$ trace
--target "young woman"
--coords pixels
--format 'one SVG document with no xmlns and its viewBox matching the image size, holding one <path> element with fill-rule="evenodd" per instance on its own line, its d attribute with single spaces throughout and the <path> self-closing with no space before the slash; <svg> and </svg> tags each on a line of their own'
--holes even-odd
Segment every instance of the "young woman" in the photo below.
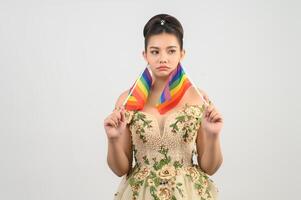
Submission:
<svg viewBox="0 0 301 200">
<path fill-rule="evenodd" d="M 165 14 L 160 14 L 151 18 L 144 27 L 145 46 L 143 56 L 152 72 L 153 82 L 147 99 L 142 110 L 125 110 L 123 103 L 129 94 L 129 90 L 124 91 L 117 100 L 113 112 L 103 121 L 108 140 L 108 151 L 107 162 L 112 171 L 119 177 L 123 176 L 114 198 L 120 200 L 137 199 L 141 200 L 182 199 L 218 199 L 218 188 L 209 176 L 214 174 L 218 169 L 223 161 L 220 144 L 220 134 L 223 123 L 221 115 L 209 99 L 207 94 L 202 90 L 191 85 L 185 92 L 178 103 L 170 110 L 163 114 L 158 112 L 156 105 L 164 88 L 168 82 L 169 75 L 178 67 L 185 54 L 183 47 L 183 28 L 179 21 L 172 16 Z M 193 162 L 194 153 L 197 157 L 197 163 Z"/>
</svg>

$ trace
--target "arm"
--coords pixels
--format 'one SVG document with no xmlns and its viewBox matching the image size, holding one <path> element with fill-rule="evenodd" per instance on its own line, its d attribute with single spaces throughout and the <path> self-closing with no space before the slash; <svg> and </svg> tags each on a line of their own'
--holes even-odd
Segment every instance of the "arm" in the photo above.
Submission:
<svg viewBox="0 0 301 200">
<path fill-rule="evenodd" d="M 201 127 L 198 132 L 197 141 L 197 148 L 198 158 L 197 156 L 198 163 L 201 169 L 205 172 L 210 175 L 212 175 L 218 170 L 221 165 L 223 161 L 223 157 L 221 151 L 220 143 L 220 139 L 219 136 L 215 138 L 209 138 L 204 136 L 205 134 Z"/>
<path fill-rule="evenodd" d="M 201 169 L 206 173 L 210 175 L 212 175 L 218 170 L 221 165 L 223 161 L 223 158 L 221 150 L 220 139 L 220 134 L 214 137 L 210 137 L 209 134 L 205 133 L 205 132 L 202 126 L 199 127 L 196 143 L 197 149 L 198 158 L 197 156 L 198 163 Z M 205 92 L 200 90 L 201 92 L 205 97 L 205 99 L 209 99 Z M 204 117 L 203 120 L 205 120 Z"/>
<path fill-rule="evenodd" d="M 132 166 L 132 146 L 131 135 L 128 125 L 127 127 L 127 124 L 125 129 L 117 129 L 121 131 L 122 131 L 119 137 L 114 139 L 108 139 L 108 147 L 107 162 L 110 168 L 116 175 L 120 177 L 128 173 Z M 118 99 L 115 105 L 115 107 L 117 107 L 121 106 L 128 93 L 127 91 L 123 93 L 122 93 Z"/>
</svg>

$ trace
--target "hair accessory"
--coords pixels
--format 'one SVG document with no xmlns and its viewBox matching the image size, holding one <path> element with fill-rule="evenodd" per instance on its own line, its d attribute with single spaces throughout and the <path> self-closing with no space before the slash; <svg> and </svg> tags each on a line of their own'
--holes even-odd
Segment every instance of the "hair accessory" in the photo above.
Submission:
<svg viewBox="0 0 301 200">
<path fill-rule="evenodd" d="M 161 25 L 164 25 L 165 21 L 163 18 L 161 21 Z"/>
</svg>

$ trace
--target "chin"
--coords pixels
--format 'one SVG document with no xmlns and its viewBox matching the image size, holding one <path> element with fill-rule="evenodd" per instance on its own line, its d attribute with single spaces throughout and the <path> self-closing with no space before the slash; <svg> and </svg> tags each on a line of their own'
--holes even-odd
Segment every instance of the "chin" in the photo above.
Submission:
<svg viewBox="0 0 301 200">
<path fill-rule="evenodd" d="M 172 72 L 168 71 L 158 71 L 160 72 L 156 72 L 156 76 L 159 77 L 163 77 L 170 76 L 168 75 Z"/>
</svg>

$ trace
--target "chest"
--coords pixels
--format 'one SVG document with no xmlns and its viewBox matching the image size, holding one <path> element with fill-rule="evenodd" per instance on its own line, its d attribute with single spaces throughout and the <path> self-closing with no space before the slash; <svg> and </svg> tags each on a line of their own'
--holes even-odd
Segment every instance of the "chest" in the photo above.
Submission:
<svg viewBox="0 0 301 200">
<path fill-rule="evenodd" d="M 144 143 L 148 143 L 150 141 L 162 142 L 164 137 L 164 141 L 170 142 L 172 141 L 178 144 L 180 141 L 189 142 L 193 141 L 200 124 L 201 116 L 201 111 L 199 106 L 180 106 L 173 110 L 161 115 L 154 109 L 146 107 L 142 110 L 133 112 L 131 123 L 131 126 L 130 126 L 134 142 L 135 143 L 139 141 Z"/>
<path fill-rule="evenodd" d="M 160 114 L 157 109 L 149 106 L 145 106 L 143 110 L 140 110 L 144 113 L 146 113 L 151 116 L 158 126 L 161 132 L 163 132 L 164 126 L 166 122 L 167 117 L 169 116 L 172 111 L 170 111 L 166 113 L 163 115 Z M 177 109 L 176 107 L 175 109 Z"/>
</svg>

